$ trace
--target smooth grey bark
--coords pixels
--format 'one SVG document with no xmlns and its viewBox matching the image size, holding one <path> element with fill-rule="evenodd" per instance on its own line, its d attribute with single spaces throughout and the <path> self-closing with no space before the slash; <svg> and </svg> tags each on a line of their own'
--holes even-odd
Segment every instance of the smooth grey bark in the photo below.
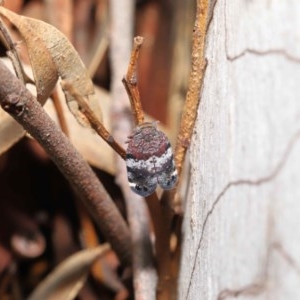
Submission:
<svg viewBox="0 0 300 300">
<path fill-rule="evenodd" d="M 214 8 L 214 14 L 208 33 L 206 54 L 208 62 L 195 131 L 190 151 L 191 179 L 187 198 L 183 228 L 183 247 L 179 285 L 179 299 L 283 299 L 300 299 L 300 114 L 300 1 L 218 0 Z"/>
</svg>

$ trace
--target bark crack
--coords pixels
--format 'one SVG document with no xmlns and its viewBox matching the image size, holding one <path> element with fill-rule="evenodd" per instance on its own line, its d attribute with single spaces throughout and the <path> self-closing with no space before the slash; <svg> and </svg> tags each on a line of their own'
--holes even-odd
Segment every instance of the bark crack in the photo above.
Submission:
<svg viewBox="0 0 300 300">
<path fill-rule="evenodd" d="M 289 53 L 287 49 L 281 48 L 267 49 L 265 50 L 249 48 L 248 47 L 238 54 L 234 55 L 230 55 L 229 53 L 228 44 L 228 36 L 227 15 L 227 1 L 225 0 L 224 3 L 224 25 L 225 47 L 226 59 L 231 62 L 235 61 L 243 57 L 247 54 L 250 54 L 258 56 L 262 56 L 275 55 L 284 57 L 287 60 L 297 64 L 300 64 L 300 57 L 295 56 Z M 217 3 L 214 3 L 214 7 L 215 5 Z"/>
<path fill-rule="evenodd" d="M 247 54 L 251 54 L 253 55 L 260 56 L 275 55 L 282 56 L 287 60 L 295 63 L 300 64 L 300 58 L 297 57 L 290 54 L 285 50 L 287 49 L 273 49 L 263 50 L 259 50 L 248 48 L 247 48 L 240 53 L 236 55 L 230 55 L 228 52 L 227 45 L 226 46 L 226 56 L 227 60 L 231 62 L 235 61 L 239 59 Z M 227 44 L 226 42 L 225 40 L 226 45 Z"/>
<path fill-rule="evenodd" d="M 259 186 L 263 184 L 268 183 L 275 179 L 286 164 L 286 163 L 291 152 L 296 144 L 300 139 L 300 130 L 298 130 L 291 138 L 287 145 L 287 146 L 281 158 L 278 163 L 275 167 L 268 175 L 254 180 L 252 179 L 242 179 L 234 181 L 228 183 L 218 195 L 212 203 L 212 205 L 205 217 L 200 235 L 200 237 L 196 252 L 196 255 L 194 259 L 193 266 L 191 274 L 187 291 L 187 295 L 184 299 L 188 299 L 194 273 L 196 269 L 196 265 L 201 246 L 205 230 L 207 226 L 208 222 L 214 211 L 217 206 L 224 197 L 227 192 L 233 187 L 245 185 L 252 186 Z M 256 286 L 256 289 L 259 289 L 259 286 Z M 251 289 L 252 289 L 254 285 L 251 285 Z"/>
<path fill-rule="evenodd" d="M 225 0 L 224 3 L 224 19 L 225 47 L 226 59 L 231 62 L 235 61 L 241 58 L 247 54 L 251 54 L 253 55 L 260 56 L 275 55 L 284 57 L 287 60 L 293 62 L 297 64 L 300 64 L 300 57 L 295 56 L 291 54 L 287 51 L 288 50 L 283 48 L 267 49 L 263 50 L 259 49 L 249 48 L 248 47 L 238 54 L 234 55 L 230 55 L 229 53 L 228 44 L 228 32 L 226 6 L 227 8 L 227 0 Z M 207 32 L 210 27 L 210 24 L 214 18 L 215 9 L 219 0 L 212 0 L 210 17 L 208 21 Z"/>
<path fill-rule="evenodd" d="M 267 286 L 269 281 L 269 268 L 271 264 L 271 258 L 272 254 L 277 252 L 281 257 L 297 274 L 300 281 L 300 266 L 296 262 L 294 258 L 289 254 L 280 242 L 274 242 L 269 245 L 268 249 L 267 256 L 262 278 L 252 283 L 236 289 L 232 289 L 226 288 L 221 291 L 218 295 L 216 299 L 219 300 L 225 300 L 229 298 L 237 298 L 240 296 L 257 296 L 263 293 L 267 290 Z"/>
</svg>

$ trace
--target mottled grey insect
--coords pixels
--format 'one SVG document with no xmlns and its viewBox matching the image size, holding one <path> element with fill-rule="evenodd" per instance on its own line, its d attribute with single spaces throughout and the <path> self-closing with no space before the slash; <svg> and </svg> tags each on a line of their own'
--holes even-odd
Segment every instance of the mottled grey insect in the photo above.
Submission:
<svg viewBox="0 0 300 300">
<path fill-rule="evenodd" d="M 137 127 L 129 138 L 127 151 L 126 154 L 126 162 L 129 185 L 134 192 L 144 197 L 148 196 L 153 193 L 158 185 L 165 190 L 173 189 L 177 181 L 177 172 L 174 161 L 171 145 L 166 135 L 161 131 L 157 129 L 157 122 L 149 123 L 147 122 Z"/>
</svg>

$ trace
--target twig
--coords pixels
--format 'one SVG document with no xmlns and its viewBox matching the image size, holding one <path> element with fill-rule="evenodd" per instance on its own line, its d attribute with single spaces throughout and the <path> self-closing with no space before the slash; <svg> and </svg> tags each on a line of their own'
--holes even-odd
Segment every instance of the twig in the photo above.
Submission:
<svg viewBox="0 0 300 300">
<path fill-rule="evenodd" d="M 159 201 L 156 193 L 154 193 L 146 198 L 146 202 L 150 213 L 154 228 L 155 236 L 155 244 L 158 274 L 158 282 L 157 295 L 158 299 L 166 299 L 170 298 L 171 291 L 170 280 L 170 262 L 169 239 L 169 228 L 170 223 L 166 222 L 165 213 L 169 208 L 162 207 Z M 140 100 L 139 90 L 137 84 L 137 76 L 136 72 L 137 68 L 137 61 L 143 40 L 142 36 L 134 38 L 134 43 L 128 68 L 127 73 L 123 80 L 124 85 L 128 94 L 130 100 L 131 108 L 134 117 L 135 125 L 139 125 L 144 123 L 144 114 Z"/>
<path fill-rule="evenodd" d="M 193 43 L 192 45 L 191 68 L 186 99 L 183 110 L 175 151 L 174 157 L 179 179 L 181 174 L 182 169 L 185 158 L 186 152 L 189 146 L 197 116 L 198 107 L 200 103 L 200 93 L 202 86 L 207 63 L 205 57 L 205 46 L 207 27 L 209 23 L 209 0 L 201 1 L 202 0 L 197 0 L 197 10 L 192 39 Z M 174 189 L 170 191 L 165 191 L 162 196 L 161 201 L 166 205 L 173 206 L 173 202 L 175 195 Z M 168 215 L 171 219 L 172 214 Z"/>
<path fill-rule="evenodd" d="M 129 0 L 125 1 L 111 0 L 111 20 L 110 53 L 112 74 L 111 91 L 112 99 L 111 114 L 114 125 L 112 133 L 118 141 L 125 143 L 132 132 L 132 115 L 130 112 L 130 107 L 126 93 L 122 85 L 121 79 L 126 71 L 128 58 L 132 47 L 133 15 L 134 8 L 133 2 Z M 154 264 L 153 253 L 151 245 L 149 223 L 150 225 L 149 215 L 144 201 L 130 189 L 127 176 L 126 167 L 123 161 L 117 158 L 116 163 L 116 181 L 122 189 L 126 204 L 128 220 L 130 226 L 133 250 L 133 275 L 134 299 L 153 300 L 156 298 L 156 292 L 157 276 Z M 136 84 L 136 79 L 132 74 L 128 77 L 129 95 L 133 91 L 132 101 L 139 100 L 139 96 Z M 143 122 L 144 118 L 140 102 L 135 102 L 139 104 L 141 114 L 139 114 L 135 108 L 131 109 L 134 115 L 134 119 L 139 118 L 138 122 Z"/>
<path fill-rule="evenodd" d="M 170 225 L 172 213 L 170 207 L 164 202 L 159 202 L 156 192 L 145 199 L 148 206 L 153 223 L 155 235 L 155 245 L 157 262 L 157 266 L 159 278 L 158 277 L 157 299 L 169 299 L 171 296 L 172 285 L 171 287 L 171 260 L 169 243 L 170 237 Z M 139 125 L 144 122 L 144 115 L 141 104 L 137 82 L 137 76 L 136 72 L 139 53 L 143 40 L 140 36 L 134 39 L 134 44 L 127 73 L 123 81 L 130 100 L 131 108 L 133 112 L 135 124 Z"/>
<path fill-rule="evenodd" d="M 61 84 L 63 89 L 65 90 L 76 99 L 77 102 L 80 107 L 82 113 L 86 116 L 90 123 L 92 128 L 102 137 L 104 141 L 114 149 L 123 159 L 126 157 L 126 153 L 122 146 L 121 146 L 115 141 L 113 137 L 99 120 L 85 100 L 76 90 L 76 88 L 70 83 L 66 81 L 62 81 Z"/>
<path fill-rule="evenodd" d="M 62 131 L 65 135 L 69 137 L 69 129 L 66 120 L 63 110 L 62 103 L 61 105 L 61 100 L 58 93 L 57 86 L 52 93 L 51 96 L 52 101 L 55 109 L 60 127 Z"/>
<path fill-rule="evenodd" d="M 7 56 L 11 59 L 13 66 L 17 76 L 22 82 L 23 84 L 28 83 L 32 83 L 32 81 L 27 75 L 24 70 L 22 65 L 14 43 L 12 38 L 9 32 L 3 22 L 1 18 L 0 19 L 0 31 L 2 34 L 3 39 L 2 39 L 5 45 L 8 50 L 7 52 Z"/>
<path fill-rule="evenodd" d="M 88 72 L 91 78 L 93 78 L 97 70 L 102 62 L 104 57 L 107 52 L 109 44 L 109 37 L 110 19 L 109 15 L 110 7 L 109 7 L 111 3 L 108 3 L 108 1 L 98 1 L 96 7 L 96 25 L 97 31 L 96 29 L 94 41 L 90 48 L 91 49 L 88 54 L 87 59 Z"/>
<path fill-rule="evenodd" d="M 157 265 L 158 275 L 157 298 L 158 300 L 162 299 L 170 299 L 171 295 L 172 286 L 170 285 L 171 273 L 171 260 L 169 243 L 170 239 L 170 223 L 166 222 L 170 219 L 164 217 L 165 210 L 162 206 L 162 203 L 159 201 L 156 193 L 154 193 L 147 197 L 146 200 L 151 216 L 153 223 L 155 235 L 155 245 Z"/>
<path fill-rule="evenodd" d="M 175 160 L 179 176 L 180 176 L 186 153 L 189 146 L 197 116 L 198 107 L 200 102 L 200 93 L 203 82 L 206 67 L 205 52 L 205 48 L 206 34 L 209 17 L 209 0 L 197 0 L 197 7 L 196 16 L 192 40 L 193 42 L 192 49 L 191 64 L 190 79 L 189 77 L 188 89 L 182 115 L 179 133 L 176 145 L 175 154 Z"/>
<path fill-rule="evenodd" d="M 148 214 L 146 203 L 137 195 L 132 192 L 128 185 L 122 189 L 126 199 L 129 199 L 126 203 L 128 219 L 130 226 L 132 239 L 133 255 L 134 288 L 135 290 L 135 299 L 139 299 L 152 300 L 156 299 L 157 275 L 156 269 L 155 269 L 153 249 L 150 238 L 149 213 Z"/>
<path fill-rule="evenodd" d="M 197 0 L 197 7 L 196 16 L 193 33 L 193 38 L 190 76 L 188 85 L 188 89 L 182 115 L 180 127 L 176 145 L 175 154 L 174 156 L 179 178 L 181 174 L 182 169 L 185 158 L 186 152 L 189 146 L 197 116 L 198 107 L 200 102 L 200 93 L 203 82 L 206 67 L 205 52 L 205 46 L 207 27 L 209 20 L 209 0 Z M 165 191 L 161 198 L 161 203 L 162 213 L 164 216 L 164 222 L 169 230 L 170 225 L 174 215 L 174 210 L 171 209 L 174 203 L 173 202 L 176 195 L 176 190 L 172 190 L 170 191 Z M 170 240 L 170 236 L 168 236 L 168 241 Z"/>
<path fill-rule="evenodd" d="M 94 55 L 90 60 L 88 67 L 88 72 L 91 78 L 93 78 L 100 64 L 105 56 L 106 53 L 109 45 L 109 41 L 107 37 L 101 35 L 98 47 L 97 48 L 95 51 Z"/>
<path fill-rule="evenodd" d="M 134 43 L 126 76 L 124 77 L 122 81 L 124 85 L 128 95 L 130 102 L 135 123 L 137 125 L 144 123 L 144 114 L 140 100 L 140 96 L 137 84 L 137 77 L 136 73 L 137 67 L 137 62 L 139 54 L 140 49 L 143 42 L 143 37 L 138 36 L 134 38 Z"/>
<path fill-rule="evenodd" d="M 131 263 L 131 250 L 130 235 L 128 229 L 124 220 L 108 194 L 94 173 L 78 152 L 45 112 L 41 106 L 26 88 L 22 84 L 7 68 L 1 61 L 0 63 L 0 103 L 3 109 L 7 112 L 27 130 L 41 145 L 66 178 L 77 193 L 90 210 L 101 230 L 123 263 L 127 265 Z"/>
</svg>

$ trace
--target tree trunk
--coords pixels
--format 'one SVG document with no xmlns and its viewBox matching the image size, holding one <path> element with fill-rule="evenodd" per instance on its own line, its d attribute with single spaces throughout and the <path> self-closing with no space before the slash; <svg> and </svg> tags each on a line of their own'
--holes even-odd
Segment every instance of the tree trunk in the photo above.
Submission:
<svg viewBox="0 0 300 300">
<path fill-rule="evenodd" d="M 179 299 L 276 299 L 291 300 L 300 299 L 300 101 L 300 1 L 220 0 L 216 2 L 208 33 L 206 55 L 208 62 L 195 131 L 190 153 L 191 177 L 185 210 L 183 229 L 183 246 L 179 284 Z"/>
</svg>

